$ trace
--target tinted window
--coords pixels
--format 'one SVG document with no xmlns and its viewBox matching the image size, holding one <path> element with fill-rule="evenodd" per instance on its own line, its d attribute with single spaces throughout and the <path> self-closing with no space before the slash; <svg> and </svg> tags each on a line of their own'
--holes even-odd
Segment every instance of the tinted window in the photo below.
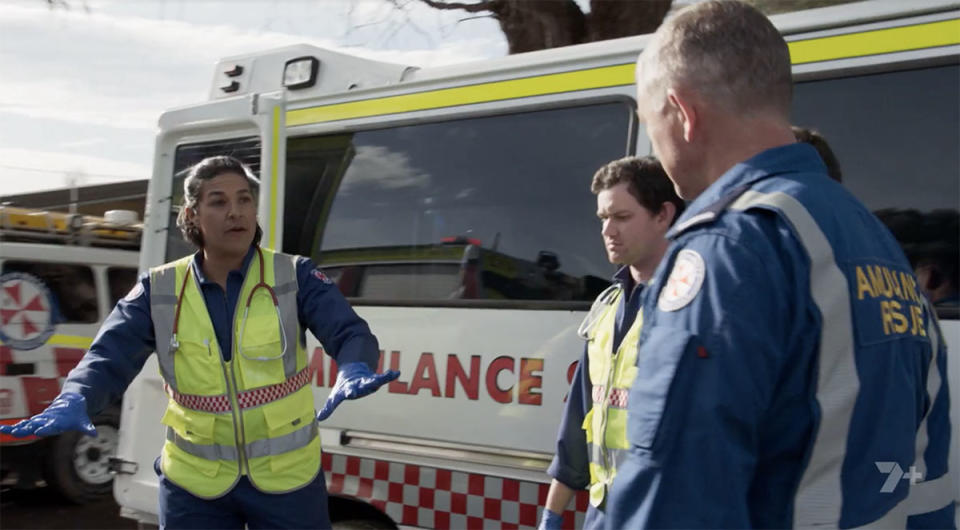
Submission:
<svg viewBox="0 0 960 530">
<path fill-rule="evenodd" d="M 96 289 L 92 270 L 85 266 L 46 262 L 4 261 L 2 270 L 4 274 L 14 272 L 27 273 L 41 280 L 53 295 L 56 308 L 55 322 L 66 323 L 93 323 L 98 321 L 98 306 Z"/>
<path fill-rule="evenodd" d="M 884 221 L 901 243 L 927 293 L 939 308 L 957 308 L 960 249 L 960 229 L 957 222 L 960 209 L 960 98 L 958 94 L 959 66 L 945 66 L 799 83 L 796 88 L 794 119 L 800 125 L 818 129 L 827 139 L 840 162 L 844 184 Z M 957 312 L 948 309 L 940 315 L 956 318 Z"/>
<path fill-rule="evenodd" d="M 605 257 L 595 214 L 596 200 L 589 189 L 593 173 L 608 161 L 625 156 L 633 110 L 623 103 L 610 104 L 443 122 L 333 136 L 290 139 L 288 149 L 284 250 L 313 257 L 331 273 L 347 296 L 384 300 L 493 299 L 526 300 L 591 300 L 606 284 L 613 270 Z"/>
<path fill-rule="evenodd" d="M 133 268 L 122 268 L 112 267 L 107 269 L 107 277 L 110 296 L 110 306 L 112 307 L 131 290 L 137 279 L 137 269 Z"/>
<path fill-rule="evenodd" d="M 183 183 L 188 169 L 205 158 L 220 155 L 228 155 L 237 158 L 249 166 L 255 176 L 260 177 L 260 168 L 261 146 L 259 138 L 253 137 L 223 140 L 178 146 L 176 151 L 174 163 L 174 178 L 172 184 L 166 254 L 167 262 L 197 251 L 193 246 L 185 240 L 176 224 L 176 219 L 183 201 Z"/>
</svg>

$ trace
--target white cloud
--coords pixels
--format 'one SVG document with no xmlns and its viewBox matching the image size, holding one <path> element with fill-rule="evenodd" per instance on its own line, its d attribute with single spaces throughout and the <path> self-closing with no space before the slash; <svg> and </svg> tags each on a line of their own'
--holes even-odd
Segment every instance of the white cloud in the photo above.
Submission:
<svg viewBox="0 0 960 530">
<path fill-rule="evenodd" d="M 0 5 L 0 23 L 6 44 L 0 54 L 0 73 L 5 81 L 0 86 L 0 104 L 4 111 L 33 117 L 52 118 L 81 123 L 107 124 L 124 129 L 153 129 L 159 114 L 169 108 L 202 101 L 213 72 L 212 66 L 220 57 L 249 53 L 306 41 L 317 46 L 385 61 L 422 66 L 458 63 L 488 55 L 492 44 L 488 39 L 477 39 L 454 43 L 439 50 L 422 49 L 382 50 L 342 47 L 330 38 L 305 39 L 302 35 L 254 31 L 221 24 L 201 24 L 172 20 L 154 20 L 142 17 L 73 11 L 50 11 L 36 7 Z M 359 2 L 360 7 L 370 2 Z"/>
<path fill-rule="evenodd" d="M 70 177 L 77 178 L 79 184 L 99 184 L 150 178 L 151 172 L 150 163 L 142 164 L 119 161 L 100 156 L 69 154 L 53 151 L 0 147 L 0 195 L 11 195 L 41 190 L 67 187 Z"/>
<path fill-rule="evenodd" d="M 6 0 L 0 7 L 0 113 L 18 121 L 18 134 L 4 138 L 4 148 L 33 153 L 24 164 L 46 170 L 58 160 L 70 160 L 73 168 L 91 173 L 149 174 L 153 145 L 150 140 L 160 114 L 167 109 L 204 101 L 217 59 L 304 42 L 333 50 L 388 62 L 425 67 L 459 63 L 505 53 L 505 44 L 493 21 L 482 21 L 458 24 L 464 13 L 438 12 L 416 2 L 404 12 L 395 11 L 385 0 L 248 0 L 240 3 L 226 0 L 184 1 L 75 0 L 71 10 L 49 10 L 41 0 Z M 52 124 L 59 131 L 55 141 L 43 140 Z M 58 174 L 48 178 L 35 178 L 31 184 L 61 179 Z M 84 126 L 98 129 L 95 138 L 83 133 Z M 111 159 L 125 169 L 104 169 Z M 54 151 L 57 147 L 72 154 Z"/>
<path fill-rule="evenodd" d="M 86 138 L 73 141 L 63 142 L 57 145 L 58 147 L 65 148 L 80 148 L 106 144 L 107 140 L 103 138 Z"/>
<path fill-rule="evenodd" d="M 386 146 L 369 145 L 358 146 L 348 171 L 354 177 L 345 179 L 340 188 L 340 194 L 348 193 L 368 183 L 377 182 L 379 186 L 390 189 L 399 189 L 411 187 L 424 187 L 429 183 L 430 177 L 419 169 L 411 165 L 408 155 L 404 153 L 393 152 Z"/>
</svg>

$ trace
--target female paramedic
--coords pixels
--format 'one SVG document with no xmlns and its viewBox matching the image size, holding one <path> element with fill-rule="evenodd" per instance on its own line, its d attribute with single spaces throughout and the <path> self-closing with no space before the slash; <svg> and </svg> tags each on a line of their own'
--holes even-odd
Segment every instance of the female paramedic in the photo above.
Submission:
<svg viewBox="0 0 960 530">
<path fill-rule="evenodd" d="M 68 376 L 59 395 L 44 412 L 13 425 L 0 427 L 0 432 L 17 436 L 49 436 L 73 429 L 95 436 L 96 432 L 89 419 L 120 397 L 154 350 L 169 399 L 162 423 L 166 425 L 166 439 L 158 463 L 160 528 L 326 528 L 330 526 L 317 422 L 325 419 L 342 400 L 360 398 L 399 376 L 398 372 L 375 374 L 379 352 L 378 342 L 331 281 L 307 258 L 283 254 L 259 247 L 261 232 L 256 219 L 256 181 L 246 166 L 232 157 L 215 155 L 192 166 L 184 183 L 184 203 L 176 223 L 186 239 L 200 249 L 197 254 L 151 269 L 115 307 L 79 365 Z M 310 367 L 305 347 L 306 328 L 318 338 L 340 367 L 337 381 L 323 409 L 315 416 Z"/>
</svg>

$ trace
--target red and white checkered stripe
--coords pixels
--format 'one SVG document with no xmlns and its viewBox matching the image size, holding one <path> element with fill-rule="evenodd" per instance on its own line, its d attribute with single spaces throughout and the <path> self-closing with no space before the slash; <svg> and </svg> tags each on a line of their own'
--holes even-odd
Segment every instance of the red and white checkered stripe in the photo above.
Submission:
<svg viewBox="0 0 960 530">
<path fill-rule="evenodd" d="M 294 376 L 281 383 L 240 392 L 238 396 L 238 405 L 243 409 L 256 407 L 282 398 L 295 392 L 309 383 L 312 377 L 313 372 L 310 367 L 306 367 Z M 194 410 L 213 413 L 222 413 L 229 412 L 231 408 L 229 397 L 225 394 L 210 396 L 194 395 L 177 392 L 165 384 L 164 388 L 170 397 L 181 406 Z"/>
<path fill-rule="evenodd" d="M 329 492 L 366 501 L 382 511 L 398 524 L 439 529 L 507 529 L 536 528 L 549 488 L 549 484 L 415 465 L 324 452 L 322 460 Z M 576 494 L 574 508 L 564 512 L 564 529 L 581 528 L 589 501 L 588 492 L 581 491 Z"/>
<path fill-rule="evenodd" d="M 627 408 L 628 402 L 629 390 L 620 388 L 613 388 L 608 399 L 610 406 L 618 408 Z M 594 386 L 592 392 L 592 397 L 593 403 L 601 403 L 604 398 L 605 386 Z"/>
<path fill-rule="evenodd" d="M 223 413 L 231 410 L 230 401 L 226 394 L 210 396 L 194 395 L 181 393 L 174 390 L 165 383 L 164 388 L 168 395 L 176 402 L 183 407 L 194 410 L 215 413 Z"/>
<path fill-rule="evenodd" d="M 627 389 L 619 388 L 615 388 L 611 391 L 610 400 L 610 406 L 618 408 L 627 408 L 629 391 Z"/>
<path fill-rule="evenodd" d="M 310 382 L 313 373 L 309 366 L 308 366 L 292 377 L 279 384 L 254 389 L 242 392 L 238 394 L 238 403 L 241 408 L 250 408 L 274 401 L 295 392 Z"/>
</svg>

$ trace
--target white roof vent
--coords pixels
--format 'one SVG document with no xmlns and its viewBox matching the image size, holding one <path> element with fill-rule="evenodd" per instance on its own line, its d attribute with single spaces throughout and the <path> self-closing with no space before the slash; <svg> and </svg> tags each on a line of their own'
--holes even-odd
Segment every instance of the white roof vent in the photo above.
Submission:
<svg viewBox="0 0 960 530">
<path fill-rule="evenodd" d="M 137 212 L 129 210 L 110 210 L 105 212 L 104 219 L 109 223 L 120 225 L 132 225 L 137 223 L 139 221 Z"/>
</svg>

